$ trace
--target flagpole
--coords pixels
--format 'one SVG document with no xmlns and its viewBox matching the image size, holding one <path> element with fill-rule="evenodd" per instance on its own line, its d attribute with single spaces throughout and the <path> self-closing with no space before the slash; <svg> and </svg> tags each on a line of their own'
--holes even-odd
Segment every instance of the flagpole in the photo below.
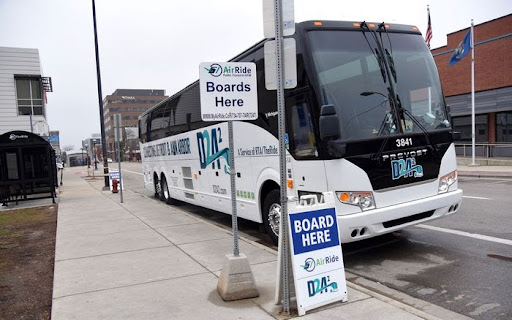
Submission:
<svg viewBox="0 0 512 320">
<path fill-rule="evenodd" d="M 473 166 L 477 165 L 475 162 L 475 96 L 474 81 L 475 83 L 474 76 L 474 26 L 473 19 L 471 19 L 471 109 L 472 131 L 472 161 L 471 165 Z"/>
</svg>

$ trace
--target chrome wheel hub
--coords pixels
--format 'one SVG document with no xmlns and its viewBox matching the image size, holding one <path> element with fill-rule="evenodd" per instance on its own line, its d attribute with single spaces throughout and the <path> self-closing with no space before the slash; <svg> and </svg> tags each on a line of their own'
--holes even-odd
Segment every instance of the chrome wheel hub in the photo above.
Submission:
<svg viewBox="0 0 512 320">
<path fill-rule="evenodd" d="M 268 219 L 269 225 L 271 229 L 276 236 L 279 236 L 280 219 L 281 213 L 281 205 L 276 203 L 275 203 L 270 206 L 268 214 Z"/>
</svg>

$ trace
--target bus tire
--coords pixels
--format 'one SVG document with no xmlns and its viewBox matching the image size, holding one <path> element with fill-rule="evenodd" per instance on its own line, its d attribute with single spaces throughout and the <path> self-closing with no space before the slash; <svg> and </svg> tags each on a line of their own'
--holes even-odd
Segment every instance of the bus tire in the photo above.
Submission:
<svg viewBox="0 0 512 320">
<path fill-rule="evenodd" d="M 171 204 L 172 200 L 170 196 L 170 192 L 169 191 L 167 182 L 165 176 L 162 176 L 161 181 L 160 179 L 161 193 L 160 199 L 168 204 Z"/>
<path fill-rule="evenodd" d="M 268 193 L 264 200 L 263 205 L 262 217 L 265 229 L 267 233 L 271 239 L 274 245 L 278 245 L 279 233 L 279 228 L 281 212 L 280 195 L 280 190 L 274 189 Z"/>
<path fill-rule="evenodd" d="M 159 179 L 155 176 L 154 179 L 154 186 L 155 190 L 154 197 L 157 199 L 161 199 L 161 187 Z"/>
</svg>

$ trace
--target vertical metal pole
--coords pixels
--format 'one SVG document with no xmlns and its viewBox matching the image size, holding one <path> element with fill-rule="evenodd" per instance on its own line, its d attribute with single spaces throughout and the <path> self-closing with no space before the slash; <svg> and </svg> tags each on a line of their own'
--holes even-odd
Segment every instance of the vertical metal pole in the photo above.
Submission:
<svg viewBox="0 0 512 320">
<path fill-rule="evenodd" d="M 29 119 L 30 123 L 30 128 L 32 134 L 33 132 L 33 122 L 32 115 L 32 111 L 31 111 Z"/>
<path fill-rule="evenodd" d="M 235 257 L 239 257 L 238 232 L 237 216 L 236 193 L 236 173 L 234 155 L 233 127 L 233 121 L 228 121 L 228 127 L 229 149 L 229 164 L 230 168 L 231 190 L 232 216 L 232 228 L 234 243 L 234 248 L 233 253 Z"/>
<path fill-rule="evenodd" d="M 96 156 L 94 148 L 93 150 L 93 159 L 95 165 L 96 162 Z M 93 164 L 92 169 L 93 175 L 93 179 L 95 179 L 95 170 L 96 170 Z"/>
<path fill-rule="evenodd" d="M 123 203 L 123 188 L 122 181 L 121 164 L 121 160 L 120 156 L 121 156 L 120 146 L 120 142 L 118 141 L 116 141 L 117 147 L 118 165 L 119 175 L 119 179 L 120 197 L 120 202 Z"/>
<path fill-rule="evenodd" d="M 476 165 L 475 160 L 475 97 L 474 80 L 475 82 L 474 75 L 474 29 L 473 18 L 471 21 L 471 57 L 471 104 L 472 135 L 472 165 Z"/>
<path fill-rule="evenodd" d="M 285 110 L 284 87 L 284 72 L 283 55 L 282 4 L 282 0 L 275 0 L 274 3 L 275 16 L 276 48 L 277 105 L 278 109 L 278 124 L 280 171 L 280 186 L 281 208 L 281 216 L 280 222 L 282 226 L 282 233 L 278 236 L 282 238 L 282 265 L 283 287 L 283 311 L 290 314 L 290 296 L 288 257 L 288 221 L 287 200 L 286 177 L 286 153 L 284 137 L 285 135 Z"/>
<path fill-rule="evenodd" d="M 101 137 L 102 150 L 104 171 L 105 187 L 109 186 L 108 168 L 107 155 L 107 148 L 106 143 L 104 122 L 103 107 L 102 97 L 100 68 L 99 59 L 98 41 L 97 32 L 96 22 L 95 5 L 95 0 L 92 0 L 93 25 L 94 27 L 95 51 L 96 60 L 97 78 L 97 84 L 99 104 L 100 123 Z"/>
</svg>

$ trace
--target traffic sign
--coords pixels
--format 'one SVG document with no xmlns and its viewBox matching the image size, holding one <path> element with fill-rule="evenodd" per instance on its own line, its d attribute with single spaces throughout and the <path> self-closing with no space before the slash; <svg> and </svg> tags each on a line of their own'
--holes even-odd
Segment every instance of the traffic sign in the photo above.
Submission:
<svg viewBox="0 0 512 320">
<path fill-rule="evenodd" d="M 202 62 L 199 67 L 200 96 L 201 108 L 201 116 L 203 121 L 220 121 L 253 120 L 258 119 L 257 79 L 255 63 L 249 62 Z"/>
<path fill-rule="evenodd" d="M 263 13 L 264 35 L 265 38 L 275 38 L 275 0 L 263 0 Z M 283 36 L 289 36 L 295 33 L 294 6 L 294 0 L 282 0 L 282 22 Z"/>
<path fill-rule="evenodd" d="M 284 58 L 283 56 L 284 68 L 284 89 L 291 89 L 297 87 L 297 75 L 296 52 L 296 43 L 294 38 L 285 38 L 283 41 L 283 50 Z M 276 70 L 277 66 L 276 55 L 276 40 L 272 40 L 265 42 L 264 47 L 265 77 L 265 86 L 267 90 L 277 90 L 277 83 Z"/>
</svg>

